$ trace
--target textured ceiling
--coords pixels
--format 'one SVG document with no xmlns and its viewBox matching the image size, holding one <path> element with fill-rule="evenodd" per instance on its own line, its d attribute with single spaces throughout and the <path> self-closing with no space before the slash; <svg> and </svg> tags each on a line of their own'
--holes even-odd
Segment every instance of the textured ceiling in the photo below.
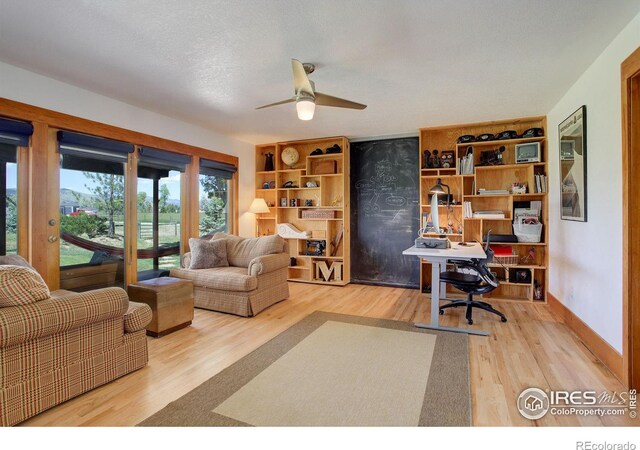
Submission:
<svg viewBox="0 0 640 450">
<path fill-rule="evenodd" d="M 545 114 L 640 9 L 640 1 L 564 0 L 462 0 L 458 1 L 408 0 L 383 1 L 377 0 L 247 0 L 225 1 L 197 0 L 82 0 L 58 2 L 47 0 L 0 0 L 0 60 L 122 101 L 200 125 L 251 143 L 332 135 L 359 137 L 415 132 L 421 126 Z M 370 105 L 363 111 L 319 107 L 312 122 L 298 121 L 293 103 L 258 111 L 254 107 L 290 97 L 293 93 L 290 63 L 292 57 L 317 64 L 312 77 L 319 91 Z"/>
</svg>

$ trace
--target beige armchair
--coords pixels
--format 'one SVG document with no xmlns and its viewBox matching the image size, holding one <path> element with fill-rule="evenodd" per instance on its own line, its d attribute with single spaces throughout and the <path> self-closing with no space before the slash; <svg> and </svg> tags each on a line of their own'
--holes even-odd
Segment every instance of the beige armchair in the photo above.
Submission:
<svg viewBox="0 0 640 450">
<path fill-rule="evenodd" d="M 182 257 L 181 268 L 172 269 L 170 275 L 174 277 L 190 280 L 194 283 L 194 303 L 196 307 L 248 317 L 253 316 L 270 306 L 289 297 L 289 291 L 287 282 L 289 258 L 288 246 L 285 240 L 276 235 L 250 239 L 245 239 L 231 235 L 216 233 L 212 239 L 225 239 L 229 266 L 204 269 L 189 269 L 191 254 L 187 253 Z"/>
<path fill-rule="evenodd" d="M 7 426 L 21 422 L 49 408 L 145 366 L 148 360 L 145 327 L 151 319 L 151 311 L 147 305 L 129 302 L 126 292 L 119 288 L 109 288 L 80 293 L 57 291 L 50 294 L 45 284 L 39 292 L 46 298 L 40 300 L 24 299 L 34 292 L 33 284 L 24 284 L 13 291 L 5 276 L 2 280 L 4 292 L 17 293 L 15 305 L 7 307 L 6 300 L 0 307 L 0 425 Z M 0 275 L 12 270 L 18 266 L 0 266 Z M 20 291 L 25 285 L 27 291 Z"/>
</svg>

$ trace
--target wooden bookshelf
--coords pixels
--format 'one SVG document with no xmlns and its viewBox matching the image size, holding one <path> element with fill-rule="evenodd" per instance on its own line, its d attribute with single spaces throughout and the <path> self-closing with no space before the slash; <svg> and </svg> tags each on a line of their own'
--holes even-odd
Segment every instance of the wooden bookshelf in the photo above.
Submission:
<svg viewBox="0 0 640 450">
<path fill-rule="evenodd" d="M 279 224 L 288 223 L 300 230 L 310 232 L 311 236 L 307 239 L 288 239 L 290 256 L 295 258 L 295 265 L 289 266 L 289 281 L 342 286 L 350 283 L 350 242 L 349 143 L 346 137 L 332 137 L 317 139 L 273 143 L 256 146 L 256 175 L 255 196 L 264 198 L 271 211 L 257 216 L 257 231 L 259 236 L 276 234 Z M 282 152 L 286 147 L 294 147 L 299 155 L 299 160 L 291 167 L 285 165 L 281 158 Z M 307 241 L 324 241 L 324 255 L 308 255 Z M 316 173 L 317 164 L 325 161 L 334 161 L 335 173 Z M 304 210 L 322 210 L 334 217 L 312 218 L 303 218 Z M 267 153 L 273 154 L 274 171 L 264 171 Z M 340 153 L 327 154 L 326 150 L 336 144 L 342 149 Z M 318 148 L 322 150 L 323 155 L 311 156 L 312 152 Z M 337 246 L 333 245 L 336 241 L 341 230 L 343 234 Z M 292 182 L 294 187 L 283 187 L 288 182 Z M 306 184 L 311 182 L 317 185 L 310 187 Z M 308 201 L 312 206 L 305 206 Z"/>
<path fill-rule="evenodd" d="M 439 207 L 440 228 L 447 228 L 449 223 L 453 224 L 453 232 L 446 235 L 453 243 L 463 241 L 481 241 L 490 229 L 495 234 L 513 234 L 514 202 L 542 201 L 540 221 L 543 225 L 541 241 L 537 243 L 520 243 L 501 244 L 511 246 L 518 257 L 518 264 L 506 266 L 496 263 L 490 265 L 501 280 L 499 288 L 483 297 L 505 300 L 546 303 L 547 299 L 548 273 L 548 193 L 535 191 L 535 179 L 538 174 L 548 175 L 547 160 L 547 130 L 545 117 L 525 118 L 468 124 L 423 128 L 419 131 L 421 181 L 420 185 L 421 197 L 420 215 L 430 212 L 429 190 L 440 177 L 443 183 L 449 185 L 456 206 L 448 209 L 444 205 Z M 494 134 L 507 130 L 515 130 L 519 136 L 526 130 L 533 127 L 542 128 L 546 135 L 539 137 L 487 141 L 458 144 L 457 137 L 465 135 L 477 136 L 484 133 Z M 443 168 L 426 168 L 424 162 L 424 150 L 434 151 L 454 151 L 455 167 Z M 515 146 L 520 143 L 540 142 L 541 162 L 517 164 L 515 157 Z M 473 210 L 499 210 L 504 212 L 505 219 L 464 218 L 462 204 L 466 201 L 471 202 Z M 481 151 L 497 149 L 501 146 L 505 147 L 500 165 L 479 166 Z M 498 194 L 478 195 L 478 189 L 510 189 L 514 182 L 527 183 L 527 194 Z M 459 158 L 466 154 L 469 146 L 473 148 L 474 174 L 459 174 Z M 422 288 L 431 285 L 431 264 L 421 260 L 420 283 Z M 451 298 L 465 295 L 448 284 L 446 295 Z M 515 277 L 515 270 L 528 272 L 527 283 Z M 542 285 L 542 299 L 534 299 L 535 284 Z M 535 254 L 533 261 L 523 261 L 532 248 Z M 502 245 L 495 242 L 491 247 Z"/>
</svg>

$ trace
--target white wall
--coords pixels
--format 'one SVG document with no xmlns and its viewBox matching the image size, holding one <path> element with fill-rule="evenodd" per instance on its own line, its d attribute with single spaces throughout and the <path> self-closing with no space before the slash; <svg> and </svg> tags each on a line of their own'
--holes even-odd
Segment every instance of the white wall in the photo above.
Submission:
<svg viewBox="0 0 640 450">
<path fill-rule="evenodd" d="M 9 99 L 140 132 L 232 155 L 239 156 L 239 233 L 244 236 L 251 236 L 255 234 L 254 216 L 246 212 L 252 200 L 254 191 L 254 145 L 230 138 L 207 129 L 143 109 L 49 78 L 0 62 L 0 96 Z"/>
<path fill-rule="evenodd" d="M 585 72 L 548 114 L 549 178 L 550 187 L 549 205 L 550 265 L 548 290 L 576 315 L 618 351 L 622 353 L 622 235 L 621 96 L 620 65 L 640 44 L 640 13 L 625 28 Z M 560 220 L 560 195 L 558 137 L 558 124 L 582 105 L 587 105 L 587 223 Z"/>
</svg>

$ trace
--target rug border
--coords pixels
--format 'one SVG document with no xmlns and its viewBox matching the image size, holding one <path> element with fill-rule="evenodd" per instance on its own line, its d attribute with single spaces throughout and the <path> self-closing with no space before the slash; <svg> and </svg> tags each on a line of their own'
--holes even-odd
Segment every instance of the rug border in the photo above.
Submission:
<svg viewBox="0 0 640 450">
<path fill-rule="evenodd" d="M 332 321 L 370 326 L 435 335 L 437 336 L 427 385 L 418 426 L 471 426 L 471 396 L 468 339 L 467 335 L 418 328 L 408 322 L 319 311 L 314 311 L 282 332 L 187 393 L 141 422 L 136 426 L 252 426 L 245 423 L 212 412 L 216 407 L 327 321 Z M 454 369 L 447 373 L 437 369 L 454 363 Z M 451 359 L 451 356 L 457 353 L 465 354 L 466 358 Z M 207 391 L 207 396 L 200 395 L 199 391 Z M 444 389 L 451 385 L 456 389 Z M 211 388 L 208 384 L 213 384 L 216 388 Z"/>
</svg>

